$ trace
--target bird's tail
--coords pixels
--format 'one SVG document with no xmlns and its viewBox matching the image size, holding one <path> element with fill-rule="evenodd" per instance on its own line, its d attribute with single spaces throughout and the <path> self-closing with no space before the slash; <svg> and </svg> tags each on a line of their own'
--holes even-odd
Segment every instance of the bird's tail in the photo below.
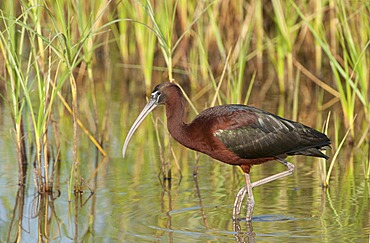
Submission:
<svg viewBox="0 0 370 243">
<path fill-rule="evenodd" d="M 307 148 L 307 149 L 294 152 L 288 153 L 288 155 L 303 155 L 308 156 L 319 157 L 327 159 L 329 159 L 329 157 L 325 154 L 320 151 L 321 150 L 326 150 L 331 149 L 330 145 L 324 145 L 324 146 L 309 148 Z"/>
</svg>

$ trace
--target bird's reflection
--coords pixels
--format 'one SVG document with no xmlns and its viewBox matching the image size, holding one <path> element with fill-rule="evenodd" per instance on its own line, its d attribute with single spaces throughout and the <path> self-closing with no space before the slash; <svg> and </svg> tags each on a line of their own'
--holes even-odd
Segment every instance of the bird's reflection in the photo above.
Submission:
<svg viewBox="0 0 370 243">
<path fill-rule="evenodd" d="M 252 221 L 243 221 L 245 224 L 245 230 L 243 230 L 241 224 L 241 220 L 239 219 L 233 219 L 233 230 L 235 233 L 235 235 L 234 235 L 238 243 L 239 242 L 247 242 L 251 243 L 254 242 L 255 238 L 255 234 L 253 231 Z"/>
</svg>

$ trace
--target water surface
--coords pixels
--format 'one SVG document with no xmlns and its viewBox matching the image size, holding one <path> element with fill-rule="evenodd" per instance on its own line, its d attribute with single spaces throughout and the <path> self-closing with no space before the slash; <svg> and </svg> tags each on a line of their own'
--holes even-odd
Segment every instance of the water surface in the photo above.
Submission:
<svg viewBox="0 0 370 243">
<path fill-rule="evenodd" d="M 136 117 L 132 115 L 122 114 L 122 105 L 120 101 L 113 98 L 105 147 L 109 156 L 104 159 L 81 133 L 79 152 L 81 171 L 84 182 L 82 194 L 68 193 L 68 182 L 73 158 L 69 130 L 63 132 L 60 179 L 60 187 L 52 194 L 44 196 L 37 194 L 34 184 L 33 165 L 29 162 L 28 173 L 24 190 L 17 185 L 18 181 L 16 152 L 14 146 L 12 124 L 5 107 L 1 109 L 0 144 L 2 148 L 0 152 L 0 242 L 13 241 L 18 237 L 23 242 L 34 242 L 41 239 L 57 242 L 113 242 L 118 241 L 135 242 L 295 242 L 303 240 L 307 242 L 352 242 L 368 242 L 370 233 L 369 192 L 369 182 L 364 179 L 363 170 L 363 152 L 352 148 L 345 148 L 335 166 L 329 188 L 323 189 L 320 182 L 319 165 L 322 161 L 311 158 L 297 157 L 288 159 L 297 166 L 295 174 L 253 189 L 256 203 L 251 225 L 247 224 L 244 219 L 235 223 L 232 219 L 232 209 L 236 193 L 244 184 L 244 177 L 239 169 L 213 160 L 202 154 L 199 159 L 197 175 L 192 175 L 197 158 L 194 153 L 183 148 L 170 139 L 171 145 L 177 156 L 178 167 L 169 153 L 160 155 L 153 126 L 150 117 L 139 129 L 130 143 L 125 160 L 121 158 L 121 147 L 129 126 Z M 285 169 L 280 163 L 270 162 L 263 165 L 253 167 L 251 176 L 254 181 Z M 162 165 L 161 160 L 162 156 L 166 163 L 171 162 L 171 179 L 164 179 L 161 171 Z M 163 119 L 163 109 L 158 109 L 152 117 Z M 131 110 L 138 113 L 143 103 L 138 101 Z M 162 137 L 167 133 L 166 129 L 160 127 Z"/>
</svg>

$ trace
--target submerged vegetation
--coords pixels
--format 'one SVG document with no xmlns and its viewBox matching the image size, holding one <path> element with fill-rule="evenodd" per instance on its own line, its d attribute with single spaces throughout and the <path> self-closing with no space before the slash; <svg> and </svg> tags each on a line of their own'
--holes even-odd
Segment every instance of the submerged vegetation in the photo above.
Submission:
<svg viewBox="0 0 370 243">
<path fill-rule="evenodd" d="M 182 0 L 152 1 L 148 0 L 132 1 L 99 0 L 95 1 L 36 0 L 32 1 L 0 1 L 0 88 L 1 102 L 13 120 L 12 134 L 17 149 L 19 177 L 19 184 L 24 186 L 28 164 L 33 166 L 33 180 L 38 192 L 43 193 L 59 191 L 60 167 L 69 168 L 69 195 L 81 192 L 86 185 L 83 178 L 91 178 L 97 173 L 100 158 L 108 155 L 105 145 L 110 134 L 107 122 L 110 112 L 110 100 L 113 93 L 119 91 L 123 97 L 122 112 L 122 137 L 116 138 L 122 141 L 132 120 L 128 113 L 132 105 L 130 99 L 137 95 L 144 97 L 155 84 L 169 80 L 179 83 L 187 96 L 191 115 L 211 105 L 230 103 L 244 103 L 259 107 L 327 132 L 333 143 L 330 164 L 321 164 L 322 186 L 328 186 L 341 149 L 348 147 L 359 155 L 361 163 L 354 165 L 362 167 L 366 178 L 370 178 L 370 92 L 369 88 L 370 70 L 370 3 L 363 1 L 332 0 L 324 1 L 246 1 L 242 0 L 226 1 L 190 1 Z M 149 140 L 158 145 L 160 157 L 162 161 L 161 172 L 164 178 L 171 178 L 173 171 L 181 176 L 180 154 L 174 150 L 164 124 L 165 118 L 151 119 L 156 131 L 150 130 Z M 85 161 L 79 151 L 81 140 L 85 140 L 96 149 L 96 162 Z M 67 154 L 72 151 L 72 161 L 67 165 L 62 164 L 61 154 Z M 181 154 L 182 161 L 187 158 L 187 154 Z M 88 171 L 81 169 L 95 167 Z"/>
</svg>

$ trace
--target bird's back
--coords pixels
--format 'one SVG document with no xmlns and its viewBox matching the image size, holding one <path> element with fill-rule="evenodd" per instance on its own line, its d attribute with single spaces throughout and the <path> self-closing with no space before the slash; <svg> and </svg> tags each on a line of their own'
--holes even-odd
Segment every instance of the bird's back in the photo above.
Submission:
<svg viewBox="0 0 370 243">
<path fill-rule="evenodd" d="M 320 150 L 329 147 L 330 141 L 326 135 L 300 123 L 288 120 L 256 108 L 250 106 L 240 105 L 223 105 L 209 108 L 204 111 L 197 116 L 192 123 L 194 127 L 203 131 L 204 134 L 213 135 L 213 139 L 221 141 L 227 150 L 231 151 L 240 158 L 245 159 L 254 159 L 270 157 L 284 157 L 288 155 L 299 155 L 297 154 L 327 158 Z"/>
</svg>

